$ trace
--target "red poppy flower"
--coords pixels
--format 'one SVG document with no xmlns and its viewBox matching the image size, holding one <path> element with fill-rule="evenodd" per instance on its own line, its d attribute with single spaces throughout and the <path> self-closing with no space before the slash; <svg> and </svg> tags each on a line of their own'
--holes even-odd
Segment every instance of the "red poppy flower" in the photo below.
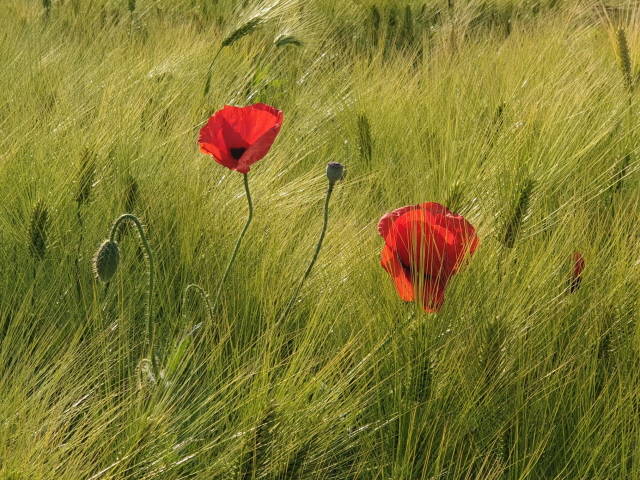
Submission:
<svg viewBox="0 0 640 480">
<path fill-rule="evenodd" d="M 573 294 L 580 286 L 582 279 L 582 273 L 585 267 L 585 260 L 581 253 L 575 251 L 572 256 L 572 260 L 573 264 L 570 285 L 570 290 Z"/>
<path fill-rule="evenodd" d="M 378 224 L 378 231 L 386 242 L 381 254 L 381 265 L 392 277 L 399 296 L 406 301 L 413 301 L 416 296 L 425 310 L 429 312 L 437 312 L 443 304 L 445 290 L 450 279 L 459 269 L 467 255 L 474 253 L 479 243 L 479 239 L 473 226 L 463 217 L 452 213 L 445 207 L 437 203 L 431 202 L 403 207 L 383 216 Z"/>
<path fill-rule="evenodd" d="M 218 163 L 228 168 L 245 174 L 249 172 L 250 166 L 264 157 L 268 152 L 280 130 L 283 119 L 283 112 L 265 104 L 258 103 L 247 107 L 226 106 L 210 117 L 206 125 L 200 130 L 199 143 L 201 152 L 212 155 Z"/>
</svg>

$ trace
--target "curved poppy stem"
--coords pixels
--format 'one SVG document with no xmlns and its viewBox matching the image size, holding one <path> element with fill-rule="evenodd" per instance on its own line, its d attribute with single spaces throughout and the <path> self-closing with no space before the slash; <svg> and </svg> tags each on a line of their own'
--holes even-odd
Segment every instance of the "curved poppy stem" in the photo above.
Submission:
<svg viewBox="0 0 640 480">
<path fill-rule="evenodd" d="M 207 96 L 210 90 L 211 81 L 212 75 L 212 70 L 216 60 L 224 47 L 225 46 L 220 46 L 213 58 L 209 66 L 207 74 L 207 77 L 203 94 L 203 96 Z"/>
<path fill-rule="evenodd" d="M 154 263 L 153 254 L 149 244 L 143 227 L 139 219 L 132 214 L 123 214 L 113 223 L 110 234 L 110 241 L 115 242 L 120 226 L 125 222 L 130 222 L 136 227 L 143 247 L 145 251 L 145 258 L 147 262 L 147 275 L 148 279 L 146 311 L 145 316 L 145 346 L 151 356 L 152 354 L 151 349 L 153 337 L 151 329 L 152 305 L 154 282 Z"/>
<path fill-rule="evenodd" d="M 324 240 L 328 226 L 329 212 L 329 204 L 335 183 L 330 181 L 325 199 L 324 208 L 324 221 L 322 230 L 314 253 L 312 259 L 298 285 L 286 308 L 279 318 L 278 323 L 286 317 L 292 308 L 305 282 L 309 276 L 316 262 Z"/>
<path fill-rule="evenodd" d="M 184 291 L 182 305 L 182 311 L 183 319 L 186 320 L 186 310 L 188 295 L 191 290 L 197 291 L 205 303 L 209 320 L 211 323 L 213 320 L 213 311 L 209 296 L 203 288 L 196 284 L 189 284 Z"/>
<path fill-rule="evenodd" d="M 222 289 L 230 271 L 232 266 L 234 263 L 245 235 L 253 219 L 253 205 L 248 182 L 248 174 L 243 174 L 244 184 L 248 205 L 248 217 L 243 229 L 240 234 L 237 240 L 229 262 L 218 286 L 215 298 L 212 305 L 216 307 L 221 295 Z"/>
</svg>

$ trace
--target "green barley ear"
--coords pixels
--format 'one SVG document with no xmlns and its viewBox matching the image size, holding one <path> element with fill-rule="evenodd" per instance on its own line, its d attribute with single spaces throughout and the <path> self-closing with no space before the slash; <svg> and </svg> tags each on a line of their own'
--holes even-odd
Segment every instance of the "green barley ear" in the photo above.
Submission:
<svg viewBox="0 0 640 480">
<path fill-rule="evenodd" d="M 125 211 L 130 212 L 134 211 L 139 198 L 139 185 L 137 181 L 133 176 L 129 175 L 126 181 L 126 186 L 125 190 L 124 201 Z"/>
<path fill-rule="evenodd" d="M 263 20 L 263 16 L 255 16 L 235 30 L 224 39 L 214 55 L 212 60 L 208 68 L 207 73 L 204 90 L 203 93 L 205 97 L 208 95 L 211 86 L 213 67 L 219 55 L 224 48 L 233 44 L 245 36 L 250 34 L 256 30 Z"/>
<path fill-rule="evenodd" d="M 42 5 L 46 12 L 48 13 L 51 7 L 51 0 L 42 0 Z"/>
<path fill-rule="evenodd" d="M 431 396 L 433 381 L 433 365 L 431 360 L 428 355 L 422 354 L 412 367 L 411 387 L 410 391 L 413 400 L 418 403 L 422 403 L 428 400 Z"/>
<path fill-rule="evenodd" d="M 242 38 L 252 33 L 256 30 L 263 20 L 261 16 L 255 16 L 236 29 L 223 40 L 221 46 L 224 47 L 230 46 Z"/>
<path fill-rule="evenodd" d="M 500 130 L 504 123 L 504 119 L 506 106 L 506 102 L 501 102 L 496 109 L 493 119 L 492 123 L 496 132 Z"/>
<path fill-rule="evenodd" d="M 48 232 L 50 224 L 49 212 L 43 201 L 39 201 L 36 205 L 32 213 L 29 230 L 30 242 L 30 251 L 33 257 L 39 260 L 41 260 L 46 256 Z"/>
<path fill-rule="evenodd" d="M 404 44 L 406 48 L 414 44 L 414 22 L 412 10 L 410 4 L 405 7 L 404 15 L 403 38 Z"/>
<path fill-rule="evenodd" d="M 372 5 L 371 10 L 371 15 L 372 37 L 372 45 L 377 46 L 380 35 L 380 29 L 382 20 L 380 12 L 376 5 Z"/>
<path fill-rule="evenodd" d="M 276 47 L 280 48 L 284 47 L 288 45 L 293 45 L 299 47 L 303 46 L 303 42 L 295 37 L 290 35 L 280 35 L 275 41 L 274 43 Z"/>
<path fill-rule="evenodd" d="M 287 464 L 282 471 L 282 473 L 275 478 L 292 479 L 304 478 L 304 469 L 306 461 L 312 447 L 312 442 L 308 440 L 303 443 L 303 445 L 293 452 Z"/>
<path fill-rule="evenodd" d="M 136 0 L 128 0 L 128 8 L 129 12 L 133 13 L 135 11 L 136 7 Z"/>
<path fill-rule="evenodd" d="M 501 377 L 503 366 L 503 350 L 507 337 L 507 330 L 505 325 L 498 319 L 494 319 L 487 327 L 485 331 L 482 345 L 479 352 L 480 362 L 480 367 L 483 374 L 485 386 L 489 388 Z"/>
<path fill-rule="evenodd" d="M 114 241 L 109 240 L 105 240 L 100 246 L 93 258 L 92 263 L 94 273 L 97 279 L 104 283 L 109 283 L 117 271 L 120 256 L 118 244 Z"/>
<path fill-rule="evenodd" d="M 359 146 L 360 154 L 366 165 L 370 164 L 372 160 L 373 150 L 373 143 L 370 125 L 368 119 L 364 114 L 360 114 L 357 121 L 359 140 Z"/>
<path fill-rule="evenodd" d="M 238 468 L 238 478 L 242 480 L 250 480 L 254 478 L 260 478 L 260 474 L 265 468 L 267 462 L 271 456 L 272 444 L 274 431 L 277 425 L 277 420 L 276 411 L 273 404 L 270 404 L 255 430 L 253 435 L 249 438 L 245 448 L 244 454 L 240 457 Z"/>
<path fill-rule="evenodd" d="M 531 196 L 535 183 L 532 179 L 528 178 L 524 183 L 520 189 L 519 197 L 509 218 L 505 226 L 504 234 L 502 240 L 506 248 L 513 248 L 523 221 L 528 212 L 530 204 Z"/>
<path fill-rule="evenodd" d="M 621 191 L 624 185 L 624 181 L 627 174 L 628 168 L 631 161 L 631 154 L 626 154 L 618 163 L 616 170 L 616 178 L 615 182 L 613 186 L 613 192 L 616 193 Z"/>
<path fill-rule="evenodd" d="M 621 28 L 617 32 L 617 47 L 620 66 L 623 75 L 625 86 L 630 93 L 634 89 L 634 79 L 633 77 L 631 59 L 625 29 Z"/>
<path fill-rule="evenodd" d="M 88 151 L 86 151 L 82 158 L 79 173 L 79 182 L 78 189 L 75 200 L 80 205 L 85 205 L 88 201 L 90 197 L 92 189 L 94 185 L 96 170 L 95 160 L 92 154 Z"/>
<path fill-rule="evenodd" d="M 398 34 L 397 30 L 398 24 L 398 13 L 396 7 L 391 6 L 388 12 L 386 37 L 385 41 L 384 52 L 385 56 L 389 54 L 391 48 L 395 46 L 398 38 Z"/>
</svg>

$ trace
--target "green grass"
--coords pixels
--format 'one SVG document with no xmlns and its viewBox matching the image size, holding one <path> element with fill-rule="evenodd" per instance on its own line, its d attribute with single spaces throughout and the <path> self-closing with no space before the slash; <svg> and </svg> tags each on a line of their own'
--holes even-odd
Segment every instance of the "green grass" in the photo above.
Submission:
<svg viewBox="0 0 640 480">
<path fill-rule="evenodd" d="M 625 479 L 640 478 L 640 326 L 638 322 L 640 266 L 637 92 L 629 86 L 640 65 L 640 12 L 631 1 L 411 1 L 275 0 L 256 5 L 254 1 L 170 0 L 3 0 L 0 7 L 0 480 L 19 479 Z M 471 262 L 453 279 L 439 314 L 419 313 L 408 327 L 401 327 L 416 309 L 400 301 L 378 259 L 382 244 L 375 227 L 380 215 L 401 205 L 428 201 L 444 202 L 475 224 L 482 242 Z M 205 304 L 192 292 L 182 309 L 184 287 L 195 282 L 213 294 L 247 214 L 242 178 L 198 152 L 196 135 L 208 116 L 225 104 L 245 105 L 261 100 L 286 112 L 283 128 L 270 153 L 249 173 L 256 215 L 210 322 Z M 128 210 L 142 218 L 155 255 L 156 277 L 152 322 L 156 329 L 154 359 L 163 371 L 156 378 L 143 358 L 146 283 L 144 258 L 133 228 L 123 232 L 120 269 L 108 289 L 93 279 L 91 259 L 115 218 Z M 333 193 L 329 228 L 319 260 L 286 321 L 277 323 L 311 258 L 321 228 L 326 162 L 344 162 L 349 172 Z M 202 96 L 209 65 L 222 41 L 259 14 L 258 28 L 223 49 L 212 70 L 210 92 Z M 581 251 L 587 262 L 580 290 L 568 295 L 572 252 Z M 620 66 L 618 28 L 625 29 L 632 75 Z M 504 246 L 505 230 L 518 210 L 521 221 L 511 249 Z M 524 184 L 533 185 L 525 208 L 517 206 Z"/>
</svg>

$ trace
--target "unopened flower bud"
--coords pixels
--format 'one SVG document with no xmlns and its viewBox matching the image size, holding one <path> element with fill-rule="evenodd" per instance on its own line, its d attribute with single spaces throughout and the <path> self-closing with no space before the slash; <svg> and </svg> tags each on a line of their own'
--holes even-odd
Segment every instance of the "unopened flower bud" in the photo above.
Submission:
<svg viewBox="0 0 640 480">
<path fill-rule="evenodd" d="M 343 179 L 344 175 L 345 168 L 341 163 L 335 162 L 330 162 L 327 166 L 326 174 L 329 181 L 332 184 Z"/>
<path fill-rule="evenodd" d="M 119 262 L 119 248 L 116 242 L 109 240 L 105 240 L 101 245 L 95 255 L 93 261 L 93 269 L 97 278 L 104 283 L 108 283 L 114 276 L 117 270 Z"/>
</svg>

